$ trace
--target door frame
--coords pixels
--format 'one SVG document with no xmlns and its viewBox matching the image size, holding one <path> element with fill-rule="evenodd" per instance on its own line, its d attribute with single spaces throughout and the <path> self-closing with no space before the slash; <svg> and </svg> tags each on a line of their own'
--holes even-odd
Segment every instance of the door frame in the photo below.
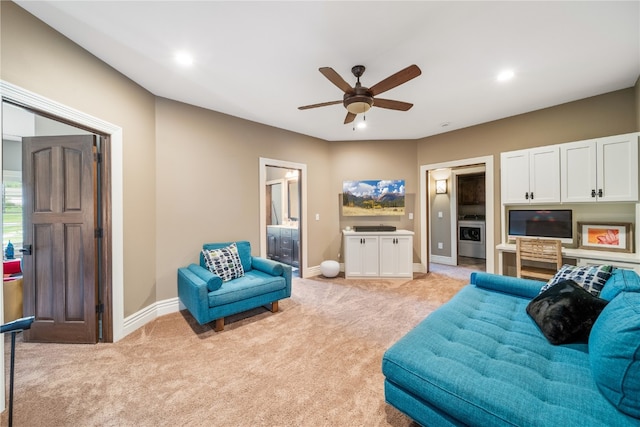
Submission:
<svg viewBox="0 0 640 427">
<path fill-rule="evenodd" d="M 104 136 L 106 140 L 106 146 L 103 152 L 103 169 L 106 173 L 103 185 L 103 199 L 108 202 L 103 208 L 104 228 L 110 223 L 110 233 L 105 229 L 103 240 L 107 250 L 102 252 L 103 260 L 110 262 L 104 264 L 104 274 L 109 281 L 104 281 L 105 293 L 110 294 L 110 299 L 102 299 L 105 306 L 105 314 L 109 313 L 110 319 L 103 317 L 103 328 L 110 333 L 111 341 L 116 342 L 124 337 L 124 238 L 123 215 L 123 129 L 118 126 L 47 98 L 0 79 L 0 100 L 10 102 L 49 116 L 61 121 L 75 124 L 90 129 Z M 5 374 L 0 381 L 0 412 L 5 409 Z M 0 340 L 0 366 L 4 366 L 4 340 Z M 2 293 L 0 293 L 0 315 L 4 318 L 2 299 Z M 0 130 L 2 126 L 2 108 L 0 108 Z M 109 338 L 104 333 L 104 339 Z"/>
<path fill-rule="evenodd" d="M 300 252 L 301 260 L 299 269 L 301 278 L 308 275 L 307 271 L 308 267 L 307 258 L 307 235 L 308 231 L 307 222 L 307 165 L 305 164 L 260 157 L 259 162 L 259 202 L 260 256 L 265 258 L 267 254 L 267 242 L 266 235 L 267 231 L 266 222 L 266 167 L 269 166 L 300 170 L 299 183 L 301 192 L 300 201 L 300 206 L 301 218 L 299 219 L 301 248 Z"/>
<path fill-rule="evenodd" d="M 492 274 L 495 270 L 494 208 L 494 160 L 492 155 L 486 156 L 445 162 L 434 164 L 429 164 L 420 166 L 420 206 L 421 216 L 420 220 L 421 232 L 421 262 L 423 271 L 428 272 L 430 251 L 430 231 L 431 223 L 429 214 L 430 210 L 431 198 L 429 197 L 428 178 L 429 172 L 437 169 L 462 167 L 481 164 L 485 164 L 485 193 L 486 215 L 487 220 L 485 226 L 486 252 L 486 271 Z M 452 224 L 457 224 L 457 210 L 452 206 L 450 210 Z M 451 237 L 453 246 L 456 239 L 456 234 L 454 231 Z"/>
</svg>

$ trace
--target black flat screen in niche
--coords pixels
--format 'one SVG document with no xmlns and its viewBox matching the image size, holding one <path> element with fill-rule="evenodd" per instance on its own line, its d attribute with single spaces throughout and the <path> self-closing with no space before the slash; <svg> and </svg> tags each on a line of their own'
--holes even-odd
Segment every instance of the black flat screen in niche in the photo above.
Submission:
<svg viewBox="0 0 640 427">
<path fill-rule="evenodd" d="M 510 239 L 518 237 L 529 237 L 552 238 L 561 239 L 563 243 L 573 243 L 573 233 L 572 210 L 525 210 L 513 209 L 508 212 L 508 235 Z"/>
</svg>

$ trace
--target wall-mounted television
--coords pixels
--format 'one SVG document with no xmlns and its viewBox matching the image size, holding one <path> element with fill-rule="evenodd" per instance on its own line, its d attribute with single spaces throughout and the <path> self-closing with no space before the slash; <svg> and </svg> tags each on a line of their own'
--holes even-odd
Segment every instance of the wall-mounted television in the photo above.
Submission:
<svg viewBox="0 0 640 427">
<path fill-rule="evenodd" d="M 343 216 L 401 216 L 405 214 L 405 180 L 353 180 L 351 181 L 343 181 L 342 208 L 342 212 Z"/>
<path fill-rule="evenodd" d="M 517 237 L 529 237 L 552 238 L 560 239 L 564 243 L 573 243 L 573 231 L 572 210 L 531 210 L 511 209 L 508 213 L 508 235 L 509 239 L 513 239 Z"/>
</svg>

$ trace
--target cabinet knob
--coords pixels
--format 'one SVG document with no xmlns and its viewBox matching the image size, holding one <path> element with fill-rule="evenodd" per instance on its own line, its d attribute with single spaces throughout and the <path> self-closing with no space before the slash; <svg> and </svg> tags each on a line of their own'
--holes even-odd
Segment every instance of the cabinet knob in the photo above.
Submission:
<svg viewBox="0 0 640 427">
<path fill-rule="evenodd" d="M 603 197 L 603 191 L 604 190 L 600 189 L 598 191 L 598 197 Z"/>
<path fill-rule="evenodd" d="M 532 191 L 530 194 L 530 199 L 533 200 L 534 198 L 534 194 Z"/>
<path fill-rule="evenodd" d="M 525 199 L 527 199 L 528 201 L 529 197 L 529 193 L 527 192 L 525 192 Z"/>
<path fill-rule="evenodd" d="M 592 189 L 591 193 L 591 197 L 594 198 L 596 197 L 596 193 L 595 189 Z"/>
</svg>

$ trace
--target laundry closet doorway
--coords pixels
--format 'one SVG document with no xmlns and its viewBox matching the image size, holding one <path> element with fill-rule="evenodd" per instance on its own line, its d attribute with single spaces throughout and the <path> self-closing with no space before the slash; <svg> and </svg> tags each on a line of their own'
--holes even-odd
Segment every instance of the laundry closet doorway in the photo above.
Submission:
<svg viewBox="0 0 640 427">
<path fill-rule="evenodd" d="M 433 220 L 434 215 L 440 220 L 439 211 L 434 213 L 434 196 L 442 196 L 442 194 L 435 194 L 435 179 L 443 179 L 452 180 L 452 175 L 450 169 L 483 165 L 485 170 L 485 214 L 486 218 L 485 235 L 486 258 L 485 263 L 487 272 L 495 272 L 494 206 L 494 167 L 493 156 L 480 157 L 420 166 L 420 198 L 421 216 L 420 220 L 421 238 L 421 262 L 423 271 L 429 272 L 429 263 L 437 259 L 439 263 L 457 266 L 457 245 L 458 227 L 456 191 L 452 191 L 453 184 L 449 183 L 447 197 L 447 212 L 446 223 L 448 224 L 446 242 L 450 249 L 447 255 L 438 257 L 433 255 L 433 248 L 439 246 L 433 243 L 433 229 L 440 226 Z M 446 172 L 446 176 L 440 176 L 442 172 Z"/>
</svg>

